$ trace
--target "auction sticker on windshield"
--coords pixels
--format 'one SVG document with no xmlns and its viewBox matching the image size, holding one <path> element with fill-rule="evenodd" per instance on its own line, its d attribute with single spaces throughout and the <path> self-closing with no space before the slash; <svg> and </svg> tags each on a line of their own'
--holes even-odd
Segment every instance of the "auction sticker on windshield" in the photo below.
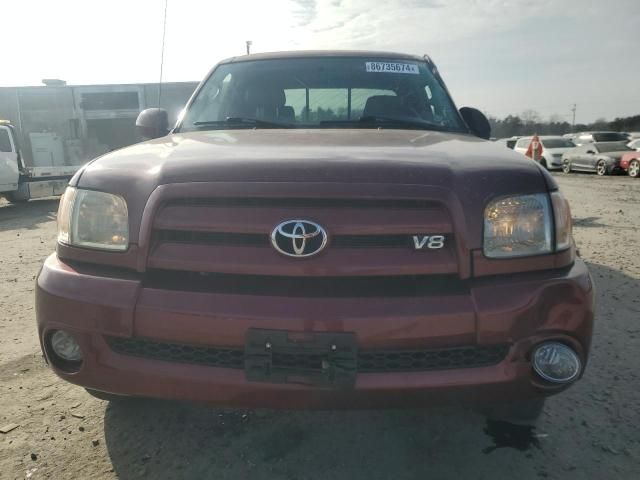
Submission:
<svg viewBox="0 0 640 480">
<path fill-rule="evenodd" d="M 394 73 L 415 74 L 419 74 L 419 70 L 417 65 L 413 64 L 402 63 L 388 62 L 366 62 L 366 72 L 385 73 Z"/>
</svg>

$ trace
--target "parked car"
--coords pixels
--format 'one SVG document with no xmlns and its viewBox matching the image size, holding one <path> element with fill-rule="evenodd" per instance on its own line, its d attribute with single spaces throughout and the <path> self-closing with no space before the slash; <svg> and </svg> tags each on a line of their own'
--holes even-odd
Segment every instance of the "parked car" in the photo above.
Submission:
<svg viewBox="0 0 640 480">
<path fill-rule="evenodd" d="M 549 170 L 562 169 L 562 155 L 566 152 L 575 147 L 575 145 L 571 140 L 558 136 L 538 136 L 542 148 L 542 152 L 539 161 L 541 165 Z M 513 150 L 524 155 L 525 155 L 533 137 L 521 137 L 517 142 Z"/>
<path fill-rule="evenodd" d="M 630 177 L 637 178 L 640 176 L 640 151 L 632 151 L 624 154 L 621 158 L 620 163 L 620 167 L 622 170 L 627 172 Z"/>
<path fill-rule="evenodd" d="M 621 142 L 598 142 L 594 143 L 588 143 L 575 148 L 562 155 L 562 169 L 564 173 L 569 173 L 572 171 L 578 171 L 595 172 L 600 176 L 615 173 L 621 170 L 620 162 L 623 155 L 631 150 L 627 145 Z"/>
<path fill-rule="evenodd" d="M 574 135 L 573 142 L 578 146 L 580 146 L 588 143 L 601 142 L 628 142 L 630 138 L 625 134 L 620 132 L 606 131 L 594 131 L 592 132 L 581 132 Z"/>
<path fill-rule="evenodd" d="M 594 310 L 594 288 L 586 265 L 576 254 L 569 207 L 551 174 L 490 141 L 490 125 L 483 113 L 467 107 L 457 110 L 430 57 L 372 52 L 297 52 L 239 56 L 220 62 L 197 89 L 176 126 L 170 131 L 165 110 L 154 108 L 141 112 L 136 125 L 152 140 L 106 154 L 85 166 L 71 181 L 59 206 L 57 251 L 47 258 L 36 280 L 36 314 L 40 344 L 51 369 L 63 379 L 87 388 L 92 394 L 118 401 L 119 396 L 164 397 L 232 406 L 295 408 L 370 408 L 460 402 L 499 405 L 519 417 L 535 419 L 548 395 L 562 392 L 582 376 L 590 349 Z"/>
<path fill-rule="evenodd" d="M 522 138 L 519 136 L 514 136 L 507 138 L 503 138 L 496 140 L 496 143 L 501 144 L 507 147 L 507 148 L 514 149 L 516 143 L 519 138 Z"/>
<path fill-rule="evenodd" d="M 637 138 L 632 140 L 626 145 L 630 148 L 637 151 L 640 151 L 640 138 Z"/>
</svg>

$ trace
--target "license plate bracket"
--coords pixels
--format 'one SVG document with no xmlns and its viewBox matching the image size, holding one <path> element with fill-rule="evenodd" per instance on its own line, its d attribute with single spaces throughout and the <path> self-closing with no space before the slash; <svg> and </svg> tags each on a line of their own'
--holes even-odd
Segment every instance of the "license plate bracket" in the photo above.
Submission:
<svg viewBox="0 0 640 480">
<path fill-rule="evenodd" d="M 247 331 L 245 345 L 245 377 L 250 381 L 276 383 L 293 383 L 332 388 L 354 388 L 357 370 L 357 347 L 355 334 L 347 332 L 294 332 L 252 328 Z"/>
</svg>

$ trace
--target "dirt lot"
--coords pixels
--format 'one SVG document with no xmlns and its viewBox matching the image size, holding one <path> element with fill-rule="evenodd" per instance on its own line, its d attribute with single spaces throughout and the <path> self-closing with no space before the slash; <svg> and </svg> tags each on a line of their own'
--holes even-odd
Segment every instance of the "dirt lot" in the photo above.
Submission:
<svg viewBox="0 0 640 480">
<path fill-rule="evenodd" d="M 34 278 L 42 261 L 54 247 L 56 201 L 38 201 L 19 206 L 0 203 L 0 427 L 13 423 L 20 426 L 0 436 L 0 478 L 52 478 L 56 479 L 131 478 L 379 479 L 471 478 L 475 479 L 528 478 L 597 479 L 607 478 L 640 479 L 640 353 L 640 182 L 627 177 L 557 176 L 572 205 L 575 221 L 575 235 L 582 255 L 589 264 L 598 288 L 597 324 L 592 355 L 585 378 L 564 394 L 550 399 L 536 430 L 489 424 L 477 413 L 457 410 L 354 412 L 290 412 L 221 410 L 185 404 L 149 400 L 117 405 L 93 399 L 83 389 L 62 382 L 44 366 L 36 337 L 33 300 Z"/>
</svg>

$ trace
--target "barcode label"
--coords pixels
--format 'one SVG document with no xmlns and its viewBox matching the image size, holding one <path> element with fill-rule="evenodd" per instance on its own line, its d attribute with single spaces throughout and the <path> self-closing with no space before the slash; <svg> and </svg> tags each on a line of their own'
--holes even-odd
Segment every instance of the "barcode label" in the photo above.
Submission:
<svg viewBox="0 0 640 480">
<path fill-rule="evenodd" d="M 386 62 L 366 62 L 366 71 L 376 73 L 390 73 L 413 74 L 419 74 L 419 69 L 417 65 L 413 64 L 402 63 Z"/>
</svg>

